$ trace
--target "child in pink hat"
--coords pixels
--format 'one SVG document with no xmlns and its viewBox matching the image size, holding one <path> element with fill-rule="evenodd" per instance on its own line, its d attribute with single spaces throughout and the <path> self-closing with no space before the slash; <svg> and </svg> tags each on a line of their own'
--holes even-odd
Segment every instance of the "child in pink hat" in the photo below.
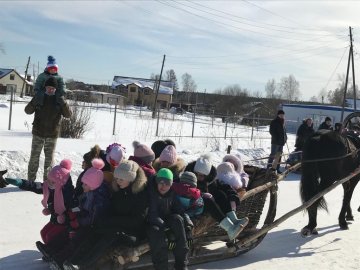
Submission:
<svg viewBox="0 0 360 270">
<path fill-rule="evenodd" d="M 160 155 L 158 159 L 155 160 L 153 165 L 156 171 L 158 171 L 162 168 L 167 168 L 172 171 L 173 175 L 174 182 L 179 182 L 179 177 L 181 173 L 185 170 L 186 165 L 185 161 L 177 156 L 176 148 L 172 145 L 167 145 L 163 150 Z"/>
<path fill-rule="evenodd" d="M 78 199 L 79 203 L 78 207 L 72 208 L 69 212 L 69 226 L 70 232 L 66 242 L 55 245 L 42 245 L 41 243 L 37 243 L 38 248 L 43 254 L 45 256 L 51 257 L 51 263 L 57 269 L 61 269 L 63 264 L 75 251 L 86 238 L 91 238 L 90 227 L 96 224 L 105 217 L 107 216 L 110 206 L 110 193 L 106 184 L 103 180 L 104 175 L 101 169 L 103 168 L 105 164 L 102 159 L 94 158 L 91 162 L 92 166 L 86 169 L 81 179 L 83 190 L 83 194 L 80 195 Z"/>
</svg>

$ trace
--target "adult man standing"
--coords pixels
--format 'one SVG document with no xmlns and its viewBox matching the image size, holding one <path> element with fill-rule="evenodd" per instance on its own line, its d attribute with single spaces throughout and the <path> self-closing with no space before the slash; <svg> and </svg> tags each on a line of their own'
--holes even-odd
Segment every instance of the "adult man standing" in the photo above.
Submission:
<svg viewBox="0 0 360 270">
<path fill-rule="evenodd" d="M 319 127 L 319 130 L 324 129 L 329 130 L 333 130 L 332 123 L 331 123 L 332 121 L 330 117 L 326 117 L 324 122 L 321 123 Z"/>
<path fill-rule="evenodd" d="M 30 158 L 28 166 L 28 180 L 35 181 L 39 165 L 39 159 L 43 147 L 44 149 L 45 158 L 44 165 L 44 174 L 43 179 L 46 180 L 48 168 L 53 165 L 53 155 L 60 129 L 60 125 L 61 115 L 69 119 L 71 115 L 71 111 L 63 96 L 59 97 L 54 96 L 58 86 L 56 78 L 51 76 L 45 81 L 44 88 L 44 96 L 42 105 L 38 104 L 36 96 L 34 96 L 30 102 L 26 105 L 25 110 L 26 114 L 31 114 L 35 113 L 34 118 L 32 132 L 33 135 L 32 140 L 32 145 Z"/>
<path fill-rule="evenodd" d="M 287 140 L 287 136 L 285 126 L 285 113 L 282 109 L 277 112 L 277 117 L 271 121 L 269 131 L 271 135 L 271 152 L 268 161 L 268 166 L 266 167 L 271 168 L 272 166 L 275 170 L 275 164 L 277 164 L 276 167 L 277 172 L 280 173 L 280 167 L 281 155 L 283 151 L 283 147 L 285 144 Z M 278 158 L 277 162 L 274 162 L 274 166 L 273 167 L 273 162 L 276 156 Z"/>
<path fill-rule="evenodd" d="M 307 138 L 309 137 L 315 132 L 313 128 L 313 122 L 311 118 L 308 118 L 303 121 L 303 122 L 299 127 L 297 131 L 296 137 L 295 150 L 296 151 L 301 151 Z"/>
</svg>

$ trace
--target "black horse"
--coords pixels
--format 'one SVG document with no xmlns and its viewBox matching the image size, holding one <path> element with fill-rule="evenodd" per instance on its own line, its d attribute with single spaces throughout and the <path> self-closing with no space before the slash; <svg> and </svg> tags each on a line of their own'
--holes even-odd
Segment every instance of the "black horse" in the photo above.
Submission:
<svg viewBox="0 0 360 270">
<path fill-rule="evenodd" d="M 360 138 L 356 132 L 348 131 L 346 135 L 342 135 L 337 132 L 331 131 L 318 131 L 310 137 L 306 142 L 303 149 L 302 163 L 301 167 L 302 171 L 300 190 L 302 201 L 306 202 L 318 193 L 330 186 L 335 182 L 347 176 L 359 166 L 360 162 L 360 152 L 357 151 L 360 149 Z M 339 217 L 339 225 L 341 229 L 348 229 L 347 220 L 354 220 L 350 204 L 353 192 L 360 178 L 359 174 L 343 184 L 344 192 L 343 202 Z M 327 206 L 324 198 L 322 197 L 307 209 L 309 218 L 309 224 L 303 228 L 301 232 L 304 237 L 312 234 L 317 234 L 317 209 L 320 208 L 327 210 Z M 318 161 L 322 159 L 327 159 L 329 160 Z"/>
</svg>

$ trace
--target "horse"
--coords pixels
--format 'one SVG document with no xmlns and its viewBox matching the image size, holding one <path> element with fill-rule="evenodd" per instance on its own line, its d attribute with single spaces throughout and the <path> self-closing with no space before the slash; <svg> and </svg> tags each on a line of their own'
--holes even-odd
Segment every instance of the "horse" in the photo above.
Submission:
<svg viewBox="0 0 360 270">
<path fill-rule="evenodd" d="M 303 203 L 307 201 L 320 192 L 330 186 L 335 182 L 347 176 L 359 166 L 360 162 L 360 153 L 357 152 L 360 147 L 360 139 L 358 133 L 350 130 L 343 134 L 335 131 L 320 130 L 309 137 L 305 143 L 302 154 L 302 165 L 301 163 L 302 174 L 300 186 L 300 192 Z M 360 178 L 360 174 L 357 174 L 348 181 L 343 184 L 344 192 L 342 207 L 338 218 L 340 229 L 349 229 L 347 221 L 354 219 L 350 205 L 353 192 Z M 318 234 L 317 229 L 317 210 L 320 208 L 327 210 L 327 205 L 323 196 L 307 209 L 309 221 L 307 225 L 301 230 L 301 234 L 305 237 L 314 234 Z"/>
</svg>

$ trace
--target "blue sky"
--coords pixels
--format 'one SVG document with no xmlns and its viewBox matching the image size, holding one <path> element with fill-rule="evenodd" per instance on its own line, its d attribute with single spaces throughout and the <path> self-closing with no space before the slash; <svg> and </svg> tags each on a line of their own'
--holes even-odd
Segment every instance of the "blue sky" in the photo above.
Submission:
<svg viewBox="0 0 360 270">
<path fill-rule="evenodd" d="M 191 74 L 197 84 L 199 92 L 210 92 L 228 85 L 236 84 L 263 95 L 266 82 L 273 77 L 278 83 L 282 77 L 293 74 L 300 83 L 301 99 L 305 100 L 318 95 L 321 89 L 331 90 L 338 84 L 337 75 L 345 73 L 348 52 L 346 48 L 349 44 L 348 27 L 353 26 L 354 44 L 356 53 L 360 32 L 359 3 L 355 1 L 196 1 L 181 0 L 168 1 L 162 0 L 152 1 L 0 1 L 0 41 L 7 54 L 0 54 L 0 68 L 15 68 L 20 72 L 24 72 L 28 56 L 31 56 L 31 74 L 35 64 L 35 73 L 39 62 L 41 72 L 46 65 L 47 55 L 51 54 L 57 59 L 60 74 L 66 79 L 73 79 L 90 83 L 107 84 L 111 82 L 114 75 L 150 78 L 150 73 L 159 73 L 163 55 L 167 55 L 164 70 L 174 69 L 181 86 L 181 75 L 186 72 Z M 355 54 L 355 69 L 359 70 L 359 55 Z"/>
</svg>

